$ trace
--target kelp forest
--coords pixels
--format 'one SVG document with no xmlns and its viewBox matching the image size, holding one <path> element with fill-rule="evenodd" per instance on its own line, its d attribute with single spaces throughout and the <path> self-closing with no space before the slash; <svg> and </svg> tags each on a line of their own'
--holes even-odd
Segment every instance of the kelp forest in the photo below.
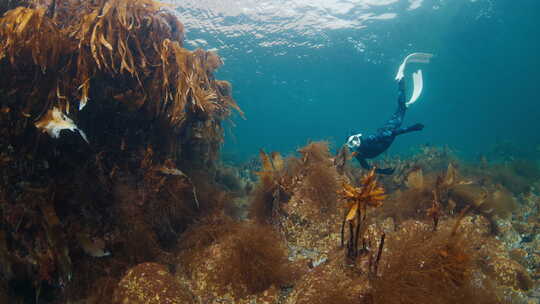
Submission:
<svg viewBox="0 0 540 304">
<path fill-rule="evenodd" d="M 184 27 L 170 6 L 149 0 L 5 0 L 0 3 L 0 303 L 256 303 L 367 304 L 452 303 L 538 303 L 540 271 L 540 215 L 538 195 L 540 168 L 534 161 L 512 156 L 512 149 L 498 150 L 473 162 L 460 159 L 452 149 L 423 146 L 408 158 L 388 157 L 378 162 L 381 167 L 396 167 L 394 175 L 381 176 L 358 167 L 347 148 L 331 147 L 326 141 L 310 142 L 288 155 L 261 150 L 259 155 L 244 163 L 227 162 L 220 156 L 224 127 L 234 115 L 245 117 L 233 98 L 233 88 L 227 81 L 214 79 L 214 72 L 224 63 L 215 52 L 198 49 L 191 51 L 183 47 Z"/>
</svg>

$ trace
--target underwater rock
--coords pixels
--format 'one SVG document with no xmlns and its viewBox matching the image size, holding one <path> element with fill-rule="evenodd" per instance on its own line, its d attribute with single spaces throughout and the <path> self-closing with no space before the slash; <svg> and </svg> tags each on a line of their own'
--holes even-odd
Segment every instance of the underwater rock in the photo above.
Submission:
<svg viewBox="0 0 540 304">
<path fill-rule="evenodd" d="M 509 256 L 514 260 L 524 267 L 527 267 L 528 262 L 527 260 L 528 252 L 521 248 L 516 248 L 509 251 Z"/>
<path fill-rule="evenodd" d="M 261 226 L 248 222 L 239 223 L 233 222 L 221 222 L 221 226 L 217 226 L 220 232 L 211 232 L 214 226 L 202 226 L 192 232 L 192 238 L 182 242 L 191 247 L 180 255 L 177 278 L 188 286 L 200 303 L 259 303 L 277 303 L 280 296 L 280 288 L 289 285 L 296 275 L 293 271 L 294 267 L 287 259 L 287 250 L 279 236 L 270 226 Z M 199 240 L 210 237 L 210 244 L 201 244 Z M 190 246 L 190 241 L 195 241 L 194 245 Z"/>
<path fill-rule="evenodd" d="M 314 268 L 306 274 L 295 284 L 294 288 L 284 303 L 287 304 L 305 304 L 344 303 L 358 303 L 352 300 L 358 300 L 360 294 L 367 290 L 369 286 L 366 274 L 363 274 L 353 266 L 346 263 L 344 249 L 339 249 L 335 246 L 328 255 L 328 259 L 319 266 Z"/>
<path fill-rule="evenodd" d="M 165 266 L 154 263 L 144 263 L 131 268 L 121 280 L 114 292 L 113 303 L 118 304 L 123 304 L 127 303 L 134 304 L 183 304 L 196 303 L 191 295 L 184 286 L 179 283 L 169 272 Z"/>
<path fill-rule="evenodd" d="M 491 222 L 485 216 L 477 214 L 473 214 L 464 217 L 461 221 L 458 228 L 459 232 L 463 233 L 467 235 L 489 236 L 491 232 Z M 449 225 L 453 223 L 448 223 Z M 443 223 L 444 226 L 444 220 Z"/>
<path fill-rule="evenodd" d="M 466 206 L 470 205 L 476 209 L 481 210 L 486 200 L 487 192 L 486 194 L 483 188 L 477 185 L 469 184 L 464 184 L 460 185 L 457 185 L 451 188 L 449 195 L 454 201 L 460 209 Z"/>
<path fill-rule="evenodd" d="M 281 227 L 289 245 L 299 247 L 311 251 L 317 252 L 321 257 L 327 255 L 340 241 L 340 235 L 341 223 L 343 219 L 336 209 L 322 216 L 320 210 L 313 207 L 314 203 L 307 198 L 301 195 L 299 190 L 293 196 L 288 203 L 283 206 L 284 213 L 288 215 L 283 217 L 280 220 Z"/>
<path fill-rule="evenodd" d="M 466 235 L 476 235 L 484 238 L 480 238 L 470 241 L 477 246 L 481 267 L 484 273 L 500 286 L 516 290 L 526 291 L 534 287 L 534 283 L 526 267 L 534 257 L 528 254 L 527 251 L 519 247 L 521 239 L 520 235 L 513 229 L 511 221 L 505 221 L 502 225 L 499 218 L 497 221 L 501 228 L 498 239 L 491 236 L 490 221 L 485 217 L 481 215 L 466 216 L 461 222 L 459 229 Z M 512 296 L 523 297 L 523 294 L 512 292 Z M 509 248 L 515 248 L 510 251 Z"/>
<path fill-rule="evenodd" d="M 506 247 L 510 249 L 518 247 L 522 241 L 522 237 L 514 228 L 511 220 L 507 220 L 496 217 L 494 220 L 495 224 L 497 227 L 498 234 L 498 238 L 505 243 Z"/>
<path fill-rule="evenodd" d="M 382 221 L 380 225 L 383 232 L 386 233 L 390 233 L 395 231 L 396 227 L 394 219 L 390 217 L 389 217 Z"/>
<path fill-rule="evenodd" d="M 521 265 L 517 262 L 509 258 L 497 257 L 490 261 L 488 265 L 488 271 L 490 271 L 492 277 L 501 285 L 507 286 L 517 290 L 521 290 L 526 291 L 531 289 L 535 285 L 527 270 Z"/>
<path fill-rule="evenodd" d="M 502 288 L 507 288 L 517 290 L 526 291 L 533 288 L 534 283 L 527 269 L 518 262 L 511 258 L 515 254 L 512 254 L 512 251 L 509 252 L 504 242 L 501 241 L 494 238 L 487 238 L 482 242 L 480 244 L 479 255 L 482 257 L 481 262 L 481 266 L 484 272 L 497 284 Z"/>
</svg>

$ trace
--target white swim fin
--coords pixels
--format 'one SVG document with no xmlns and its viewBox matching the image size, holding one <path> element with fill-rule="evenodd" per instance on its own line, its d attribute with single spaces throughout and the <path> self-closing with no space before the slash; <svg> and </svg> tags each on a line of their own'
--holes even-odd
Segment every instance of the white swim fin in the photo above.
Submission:
<svg viewBox="0 0 540 304">
<path fill-rule="evenodd" d="M 406 104 L 407 108 L 408 107 L 412 104 L 418 99 L 421 94 L 423 87 L 423 83 L 422 72 L 423 71 L 419 70 L 418 71 L 413 73 L 413 93 L 410 99 Z"/>
<path fill-rule="evenodd" d="M 433 57 L 433 54 L 427 53 L 413 53 L 406 56 L 399 68 L 395 79 L 398 81 L 402 79 L 404 76 L 405 69 L 407 63 L 429 63 L 431 58 Z"/>
</svg>

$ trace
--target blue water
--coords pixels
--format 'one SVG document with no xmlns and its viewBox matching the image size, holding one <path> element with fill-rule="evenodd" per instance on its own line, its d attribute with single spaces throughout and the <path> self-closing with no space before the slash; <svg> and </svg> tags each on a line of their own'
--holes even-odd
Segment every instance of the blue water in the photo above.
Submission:
<svg viewBox="0 0 540 304">
<path fill-rule="evenodd" d="M 329 140 L 335 148 L 340 146 L 350 131 L 370 133 L 384 123 L 396 108 L 396 86 L 394 78 L 401 60 L 410 52 L 430 52 L 436 56 L 429 65 L 416 65 L 424 71 L 424 90 L 420 100 L 408 110 L 404 125 L 420 122 L 427 126 L 423 131 L 400 136 L 389 150 L 389 154 L 405 153 L 422 144 L 449 145 L 463 155 L 472 156 L 488 152 L 499 142 L 509 141 L 519 149 L 540 153 L 540 110 L 539 83 L 540 57 L 540 1 L 536 0 L 312 0 L 234 1 L 192 0 L 178 1 L 176 9 L 187 30 L 186 47 L 216 49 L 226 63 L 218 72 L 217 78 L 232 81 L 234 97 L 246 114 L 246 121 L 236 115 L 228 125 L 224 153 L 225 157 L 241 159 L 254 156 L 259 149 L 289 153 L 311 140 Z M 410 80 L 411 67 L 407 74 Z"/>
</svg>

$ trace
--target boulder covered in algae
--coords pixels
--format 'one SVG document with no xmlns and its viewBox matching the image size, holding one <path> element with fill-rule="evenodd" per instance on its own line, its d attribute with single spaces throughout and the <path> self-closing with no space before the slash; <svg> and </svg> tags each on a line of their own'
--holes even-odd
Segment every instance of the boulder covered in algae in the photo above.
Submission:
<svg viewBox="0 0 540 304">
<path fill-rule="evenodd" d="M 365 292 L 369 286 L 366 276 L 356 269 L 345 260 L 342 249 L 334 247 L 334 250 L 328 253 L 323 261 L 322 261 L 308 272 L 296 283 L 294 288 L 286 299 L 285 304 L 332 303 L 346 303 L 359 298 L 359 295 Z"/>
<path fill-rule="evenodd" d="M 186 284 L 201 303 L 277 303 L 280 296 L 280 288 L 290 285 L 295 276 L 294 269 L 287 257 L 287 247 L 277 232 L 270 226 L 256 224 L 252 222 L 237 222 L 222 218 L 218 218 L 206 223 L 202 223 L 192 228 L 187 237 L 181 241 L 186 248 L 181 252 L 179 262 L 177 275 L 178 279 Z"/>
<path fill-rule="evenodd" d="M 155 263 L 142 263 L 128 270 L 124 277 L 120 281 L 114 292 L 113 301 L 114 304 L 185 304 L 196 303 L 187 288 L 178 282 L 165 266 Z"/>
<path fill-rule="evenodd" d="M 310 198 L 306 198 L 298 192 L 291 199 L 288 203 L 284 204 L 283 211 L 287 216 L 282 217 L 280 223 L 283 232 L 295 256 L 301 252 L 308 256 L 316 262 L 316 260 L 324 259 L 335 247 L 340 241 L 340 231 L 342 216 L 335 209 L 330 212 L 323 214 L 316 208 Z"/>
</svg>

